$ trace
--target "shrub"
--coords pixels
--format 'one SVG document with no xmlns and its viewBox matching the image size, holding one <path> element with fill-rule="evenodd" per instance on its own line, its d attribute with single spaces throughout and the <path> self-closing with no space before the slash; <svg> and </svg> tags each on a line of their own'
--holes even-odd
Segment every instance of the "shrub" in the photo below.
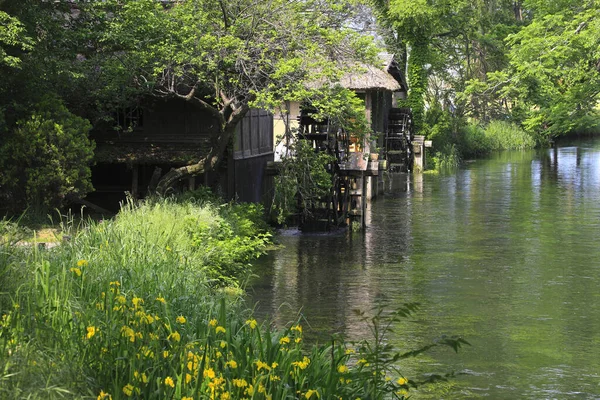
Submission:
<svg viewBox="0 0 600 400">
<path fill-rule="evenodd" d="M 29 119 L 21 120 L 0 149 L 0 189 L 12 205 L 13 210 L 21 210 L 28 206 L 40 209 L 60 207 L 71 197 L 81 197 L 92 190 L 90 166 L 92 162 L 94 144 L 86 137 L 91 127 L 88 121 L 70 113 L 64 105 L 54 100 L 48 100 L 39 104 Z"/>
<path fill-rule="evenodd" d="M 490 141 L 484 130 L 479 125 L 473 124 L 467 124 L 462 130 L 462 134 L 461 153 L 466 157 L 474 157 L 483 155 L 489 153 L 491 149 Z"/>
<path fill-rule="evenodd" d="M 478 157 L 494 151 L 505 150 L 515 150 L 533 148 L 537 141 L 526 132 L 515 124 L 503 121 L 493 121 L 483 128 L 476 124 L 470 123 L 462 126 L 456 139 L 451 133 L 453 124 L 457 121 L 453 122 L 442 116 L 438 122 L 431 130 L 430 137 L 433 141 L 434 151 L 431 161 L 436 169 L 456 168 L 460 164 L 463 157 Z"/>
</svg>

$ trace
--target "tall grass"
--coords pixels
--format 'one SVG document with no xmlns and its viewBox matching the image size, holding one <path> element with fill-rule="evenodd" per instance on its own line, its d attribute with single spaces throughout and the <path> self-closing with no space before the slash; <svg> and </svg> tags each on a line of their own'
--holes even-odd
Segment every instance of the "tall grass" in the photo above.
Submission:
<svg viewBox="0 0 600 400">
<path fill-rule="evenodd" d="M 436 171 L 444 171 L 453 170 L 459 167 L 462 161 L 461 155 L 456 145 L 452 144 L 453 145 L 447 145 L 440 151 L 436 152 L 432 159 L 433 164 Z"/>
<path fill-rule="evenodd" d="M 467 157 L 474 157 L 486 154 L 493 151 L 506 150 L 520 150 L 533 148 L 536 144 L 535 138 L 516 125 L 505 121 L 491 121 L 487 126 L 483 127 L 472 124 L 466 125 L 462 130 L 462 153 Z"/>
<path fill-rule="evenodd" d="M 138 205 L 128 204 L 114 220 L 87 222 L 76 229 L 67 221 L 64 228 L 70 240 L 53 249 L 43 250 L 36 247 L 15 247 L 0 243 L 0 282 L 12 282 L 3 293 L 0 312 L 0 398 L 155 399 L 233 399 L 402 398 L 421 382 L 403 377 L 397 367 L 397 361 L 404 357 L 416 355 L 431 345 L 414 352 L 395 354 L 386 344 L 385 334 L 391 326 L 381 312 L 366 321 L 375 328 L 375 343 L 363 342 L 351 347 L 336 341 L 324 346 L 304 347 L 302 327 L 296 323 L 278 332 L 258 324 L 241 300 L 236 278 L 247 272 L 248 261 L 263 252 L 270 239 L 256 218 L 260 211 L 256 206 L 237 206 L 160 201 Z M 388 318 L 409 317 L 415 305 L 406 305 Z M 457 349 L 464 341 L 452 339 L 438 343 Z"/>
<path fill-rule="evenodd" d="M 522 129 L 516 125 L 505 121 L 491 121 L 485 128 L 485 134 L 489 141 L 491 150 L 516 150 L 529 149 L 535 147 L 536 143 L 534 138 Z"/>
</svg>

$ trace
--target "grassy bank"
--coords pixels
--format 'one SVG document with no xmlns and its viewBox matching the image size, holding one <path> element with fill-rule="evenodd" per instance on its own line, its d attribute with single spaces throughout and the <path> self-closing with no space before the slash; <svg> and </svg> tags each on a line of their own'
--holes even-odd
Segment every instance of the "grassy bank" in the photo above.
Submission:
<svg viewBox="0 0 600 400">
<path fill-rule="evenodd" d="M 420 382 L 404 378 L 395 364 L 401 358 L 418 354 L 398 355 L 385 345 L 385 323 L 410 315 L 416 306 L 408 305 L 385 317 L 380 313 L 367 321 L 374 327 L 374 341 L 348 346 L 339 341 L 328 345 L 304 347 L 302 325 L 292 324 L 280 331 L 259 325 L 243 302 L 238 282 L 249 272 L 249 262 L 263 252 L 270 241 L 270 235 L 261 221 L 261 209 L 251 205 L 218 205 L 209 203 L 162 201 L 126 207 L 112 220 L 86 223 L 76 228 L 64 223 L 64 240 L 59 246 L 46 250 L 33 246 L 16 246 L 11 238 L 19 230 L 4 220 L 1 225 L 0 266 L 0 398 L 155 399 L 233 399 L 402 398 Z M 434 345 L 460 346 L 461 340 L 447 340 Z"/>
<path fill-rule="evenodd" d="M 506 121 L 492 121 L 485 125 L 481 125 L 473 122 L 469 123 L 463 119 L 453 117 L 447 113 L 436 114 L 432 112 L 433 117 L 424 133 L 433 143 L 433 148 L 429 155 L 428 164 L 437 170 L 441 170 L 458 167 L 464 159 L 480 157 L 495 151 L 508 150 L 520 150 L 533 148 L 538 144 L 535 138 L 516 124 Z"/>
</svg>

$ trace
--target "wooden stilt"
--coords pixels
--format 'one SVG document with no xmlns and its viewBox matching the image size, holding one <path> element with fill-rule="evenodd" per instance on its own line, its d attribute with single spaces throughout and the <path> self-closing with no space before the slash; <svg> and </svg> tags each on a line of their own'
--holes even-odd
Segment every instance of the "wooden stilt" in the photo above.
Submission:
<svg viewBox="0 0 600 400">
<path fill-rule="evenodd" d="M 361 228 L 364 229 L 366 224 L 365 222 L 366 208 L 367 201 L 366 196 L 367 192 L 366 191 L 367 186 L 366 183 L 367 180 L 364 171 L 361 171 L 361 179 L 362 183 L 361 188 L 361 217 L 360 215 L 361 223 Z"/>
</svg>

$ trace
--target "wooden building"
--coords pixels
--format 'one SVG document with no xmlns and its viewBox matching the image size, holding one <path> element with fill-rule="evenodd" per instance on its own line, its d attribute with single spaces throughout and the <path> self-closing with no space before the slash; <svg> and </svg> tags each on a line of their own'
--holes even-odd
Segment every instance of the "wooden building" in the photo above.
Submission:
<svg viewBox="0 0 600 400">
<path fill-rule="evenodd" d="M 389 110 L 397 106 L 396 100 L 406 98 L 407 86 L 403 71 L 392 54 L 382 53 L 379 55 L 380 65 L 375 66 L 362 64 L 355 65 L 352 70 L 344 75 L 339 82 L 343 87 L 353 90 L 361 98 L 365 100 L 365 110 L 367 118 L 371 123 L 371 127 L 374 132 L 379 134 L 377 144 L 380 149 L 385 146 L 385 134 L 388 129 Z M 293 128 L 298 128 L 298 119 L 301 114 L 300 103 L 288 102 L 281 107 L 282 111 L 274 113 L 274 128 L 275 142 L 285 135 L 286 127 Z"/>
<path fill-rule="evenodd" d="M 116 119 L 121 129 L 97 129 L 91 134 L 96 143 L 96 164 L 92 169 L 92 182 L 96 191 L 88 195 L 88 200 L 111 210 L 118 210 L 118 203 L 125 198 L 128 191 L 135 198 L 145 197 L 156 184 L 159 178 L 171 169 L 198 162 L 209 150 L 211 136 L 218 132 L 218 121 L 210 113 L 203 111 L 183 100 L 171 99 L 148 102 L 141 107 L 122 111 Z M 265 192 L 269 191 L 269 179 L 264 173 L 267 162 L 273 160 L 273 121 L 271 113 L 261 110 L 250 110 L 238 126 L 232 151 L 228 152 L 216 170 L 180 183 L 176 190 L 192 189 L 199 185 L 206 185 L 229 198 L 250 202 L 266 201 Z"/>
<path fill-rule="evenodd" d="M 282 108 L 285 112 L 275 114 L 274 134 L 292 140 L 308 140 L 316 152 L 324 151 L 331 155 L 335 161 L 328 166 L 328 170 L 332 176 L 332 190 L 328 195 L 314 201 L 304 209 L 300 222 L 301 229 L 306 231 L 317 230 L 330 230 L 340 226 L 355 222 L 364 227 L 367 202 L 376 195 L 383 186 L 379 184 L 379 164 L 375 157 L 369 160 L 371 153 L 377 153 L 385 148 L 390 110 L 394 110 L 397 98 L 405 98 L 406 88 L 402 73 L 392 55 L 380 54 L 381 65 L 375 66 L 356 64 L 340 79 L 340 85 L 355 92 L 365 103 L 366 117 L 377 137 L 377 141 L 363 143 L 358 147 L 351 144 L 351 132 L 345 132 L 325 121 L 318 121 L 312 118 L 311 110 L 302 108 L 299 103 L 287 103 Z M 275 153 L 276 162 L 287 153 L 285 144 L 281 142 L 277 146 Z M 286 130 L 296 128 L 297 136 L 286 135 Z"/>
</svg>

